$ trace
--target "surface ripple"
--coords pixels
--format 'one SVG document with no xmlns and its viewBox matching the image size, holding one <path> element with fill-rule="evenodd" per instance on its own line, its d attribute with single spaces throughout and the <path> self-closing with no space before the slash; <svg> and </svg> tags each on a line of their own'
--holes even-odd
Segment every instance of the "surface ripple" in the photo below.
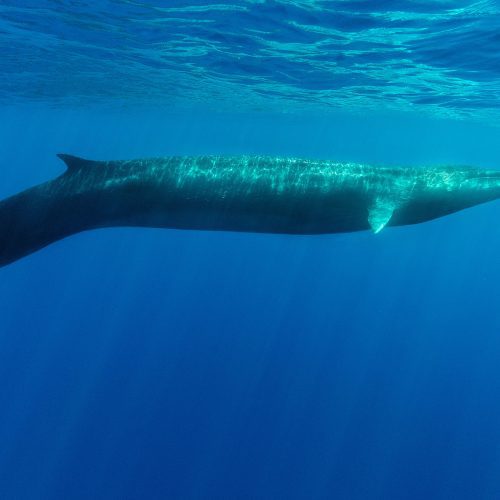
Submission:
<svg viewBox="0 0 500 500">
<path fill-rule="evenodd" d="M 181 106 L 201 105 L 218 109 L 254 110 L 259 109 L 284 110 L 375 109 L 418 110 L 446 116 L 486 116 L 497 121 L 500 99 L 500 10 L 493 1 L 461 1 L 393 0 L 377 2 L 362 0 L 315 1 L 311 0 L 184 1 L 178 0 L 145 2 L 106 0 L 99 3 L 80 0 L 3 0 L 0 7 L 0 101 L 27 100 L 86 106 L 92 103 L 128 105 Z"/>
</svg>

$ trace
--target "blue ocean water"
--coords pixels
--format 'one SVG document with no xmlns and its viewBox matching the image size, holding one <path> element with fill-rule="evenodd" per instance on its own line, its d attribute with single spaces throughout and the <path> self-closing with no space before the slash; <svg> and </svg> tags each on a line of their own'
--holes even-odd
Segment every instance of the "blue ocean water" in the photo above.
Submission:
<svg viewBox="0 0 500 500">
<path fill-rule="evenodd" d="M 500 238 L 498 201 L 421 225 L 386 229 L 376 236 L 368 233 L 302 237 L 123 228 L 78 234 L 0 270 L 0 499 L 500 499 Z M 270 154 L 396 165 L 465 164 L 500 169 L 498 6 L 489 1 L 197 1 L 0 1 L 0 198 L 57 176 L 65 168 L 54 154 L 64 152 L 99 160 L 182 154 Z"/>
</svg>

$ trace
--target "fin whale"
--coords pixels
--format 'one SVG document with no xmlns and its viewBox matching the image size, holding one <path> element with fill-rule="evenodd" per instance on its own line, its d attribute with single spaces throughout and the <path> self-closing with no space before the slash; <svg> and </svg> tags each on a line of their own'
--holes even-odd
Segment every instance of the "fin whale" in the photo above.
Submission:
<svg viewBox="0 0 500 500">
<path fill-rule="evenodd" d="M 59 157 L 66 165 L 66 171 L 57 178 L 0 201 L 0 267 L 13 262 L 63 238 L 82 231 L 113 226 L 132 226 L 295 234 L 320 234 L 369 230 L 378 233 L 385 227 L 421 223 L 500 197 L 500 171 L 461 167 L 408 168 L 382 167 L 330 161 L 252 156 L 229 157 L 215 156 L 155 158 L 123 161 L 92 161 L 60 153 Z"/>
</svg>

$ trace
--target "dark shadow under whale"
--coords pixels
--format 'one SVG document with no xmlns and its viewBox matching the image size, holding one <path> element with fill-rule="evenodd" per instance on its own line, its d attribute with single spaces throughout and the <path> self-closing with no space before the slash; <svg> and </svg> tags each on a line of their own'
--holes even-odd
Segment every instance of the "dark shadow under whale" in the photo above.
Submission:
<svg viewBox="0 0 500 500">
<path fill-rule="evenodd" d="M 114 226 L 131 226 L 295 234 L 317 234 L 347 232 L 372 229 L 376 234 L 385 227 L 420 223 L 500 197 L 500 171 L 463 167 L 406 168 L 382 167 L 330 161 L 256 156 L 225 157 L 221 156 L 173 157 L 124 161 L 92 161 L 60 154 L 68 169 L 61 176 L 0 201 L 0 266 L 11 263 L 56 241 L 81 231 Z"/>
</svg>

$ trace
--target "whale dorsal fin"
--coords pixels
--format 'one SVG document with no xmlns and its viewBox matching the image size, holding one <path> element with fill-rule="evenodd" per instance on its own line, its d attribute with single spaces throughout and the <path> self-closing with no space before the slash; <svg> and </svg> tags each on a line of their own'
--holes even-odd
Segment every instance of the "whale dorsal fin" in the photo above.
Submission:
<svg viewBox="0 0 500 500">
<path fill-rule="evenodd" d="M 398 204 L 392 200 L 381 198 L 376 198 L 372 206 L 369 208 L 368 219 L 369 224 L 372 230 L 375 234 L 379 233 L 389 222 Z"/>
<path fill-rule="evenodd" d="M 92 166 L 96 165 L 101 162 L 90 160 L 84 159 L 79 157 L 67 154 L 57 154 L 57 157 L 61 159 L 65 163 L 68 172 L 70 172 L 84 168 L 92 167 Z"/>
</svg>

